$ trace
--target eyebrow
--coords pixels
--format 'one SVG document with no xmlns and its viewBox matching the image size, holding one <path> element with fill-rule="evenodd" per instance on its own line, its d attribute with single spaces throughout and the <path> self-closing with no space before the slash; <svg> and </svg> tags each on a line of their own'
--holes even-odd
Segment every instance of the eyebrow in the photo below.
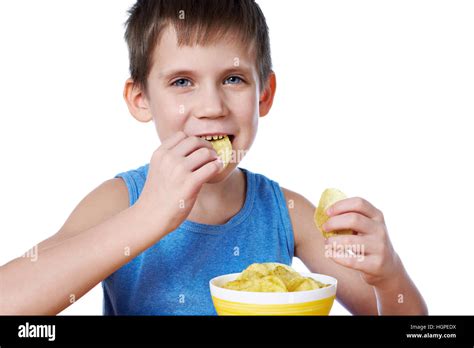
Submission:
<svg viewBox="0 0 474 348">
<path fill-rule="evenodd" d="M 171 69 L 169 70 L 165 70 L 160 72 L 158 75 L 159 78 L 168 78 L 172 76 L 183 75 L 199 75 L 197 72 L 189 69 Z M 252 74 L 251 69 L 243 65 L 242 65 L 235 67 L 234 66 L 223 70 L 220 74 L 224 74 L 222 75 L 233 73 L 243 73 L 243 74 L 248 76 L 252 76 Z"/>
</svg>

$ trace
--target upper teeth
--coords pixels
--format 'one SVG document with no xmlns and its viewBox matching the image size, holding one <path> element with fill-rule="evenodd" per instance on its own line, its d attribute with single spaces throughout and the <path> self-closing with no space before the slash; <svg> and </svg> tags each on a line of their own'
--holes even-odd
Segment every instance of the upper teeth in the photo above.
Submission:
<svg viewBox="0 0 474 348">
<path fill-rule="evenodd" d="M 215 140 L 222 139 L 226 136 L 222 135 L 209 135 L 205 136 L 201 136 L 199 137 L 205 140 Z"/>
</svg>

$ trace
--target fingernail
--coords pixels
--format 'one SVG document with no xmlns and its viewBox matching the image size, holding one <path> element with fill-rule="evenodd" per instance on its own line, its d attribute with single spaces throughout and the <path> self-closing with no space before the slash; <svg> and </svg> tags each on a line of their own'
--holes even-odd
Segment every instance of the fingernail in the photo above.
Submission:
<svg viewBox="0 0 474 348">
<path fill-rule="evenodd" d="M 332 211 L 331 207 L 330 209 L 329 207 L 326 211 L 326 213 L 329 217 L 331 215 Z"/>
</svg>

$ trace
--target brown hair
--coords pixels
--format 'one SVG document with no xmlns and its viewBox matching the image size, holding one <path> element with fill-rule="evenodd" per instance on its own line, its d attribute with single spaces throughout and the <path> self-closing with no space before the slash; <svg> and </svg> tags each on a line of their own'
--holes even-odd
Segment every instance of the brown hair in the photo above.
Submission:
<svg viewBox="0 0 474 348">
<path fill-rule="evenodd" d="M 165 27 L 170 24 L 176 29 L 178 45 L 205 45 L 216 41 L 230 34 L 248 47 L 254 48 L 257 69 L 259 76 L 260 92 L 264 89 L 272 67 L 268 29 L 263 13 L 255 0 L 139 0 L 128 10 L 129 16 L 126 22 L 125 39 L 129 50 L 130 74 L 135 83 L 147 93 L 147 78 L 151 69 L 153 51 Z"/>
</svg>

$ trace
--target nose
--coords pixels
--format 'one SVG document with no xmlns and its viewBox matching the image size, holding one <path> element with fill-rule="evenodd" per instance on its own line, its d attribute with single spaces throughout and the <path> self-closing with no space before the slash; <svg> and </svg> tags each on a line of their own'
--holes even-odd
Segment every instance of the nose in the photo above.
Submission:
<svg viewBox="0 0 474 348">
<path fill-rule="evenodd" d="M 194 116 L 197 118 L 217 118 L 225 116 L 226 109 L 225 104 L 220 93 L 219 89 L 212 86 L 208 86 L 201 89 L 197 96 L 197 100 L 195 106 Z"/>
</svg>

